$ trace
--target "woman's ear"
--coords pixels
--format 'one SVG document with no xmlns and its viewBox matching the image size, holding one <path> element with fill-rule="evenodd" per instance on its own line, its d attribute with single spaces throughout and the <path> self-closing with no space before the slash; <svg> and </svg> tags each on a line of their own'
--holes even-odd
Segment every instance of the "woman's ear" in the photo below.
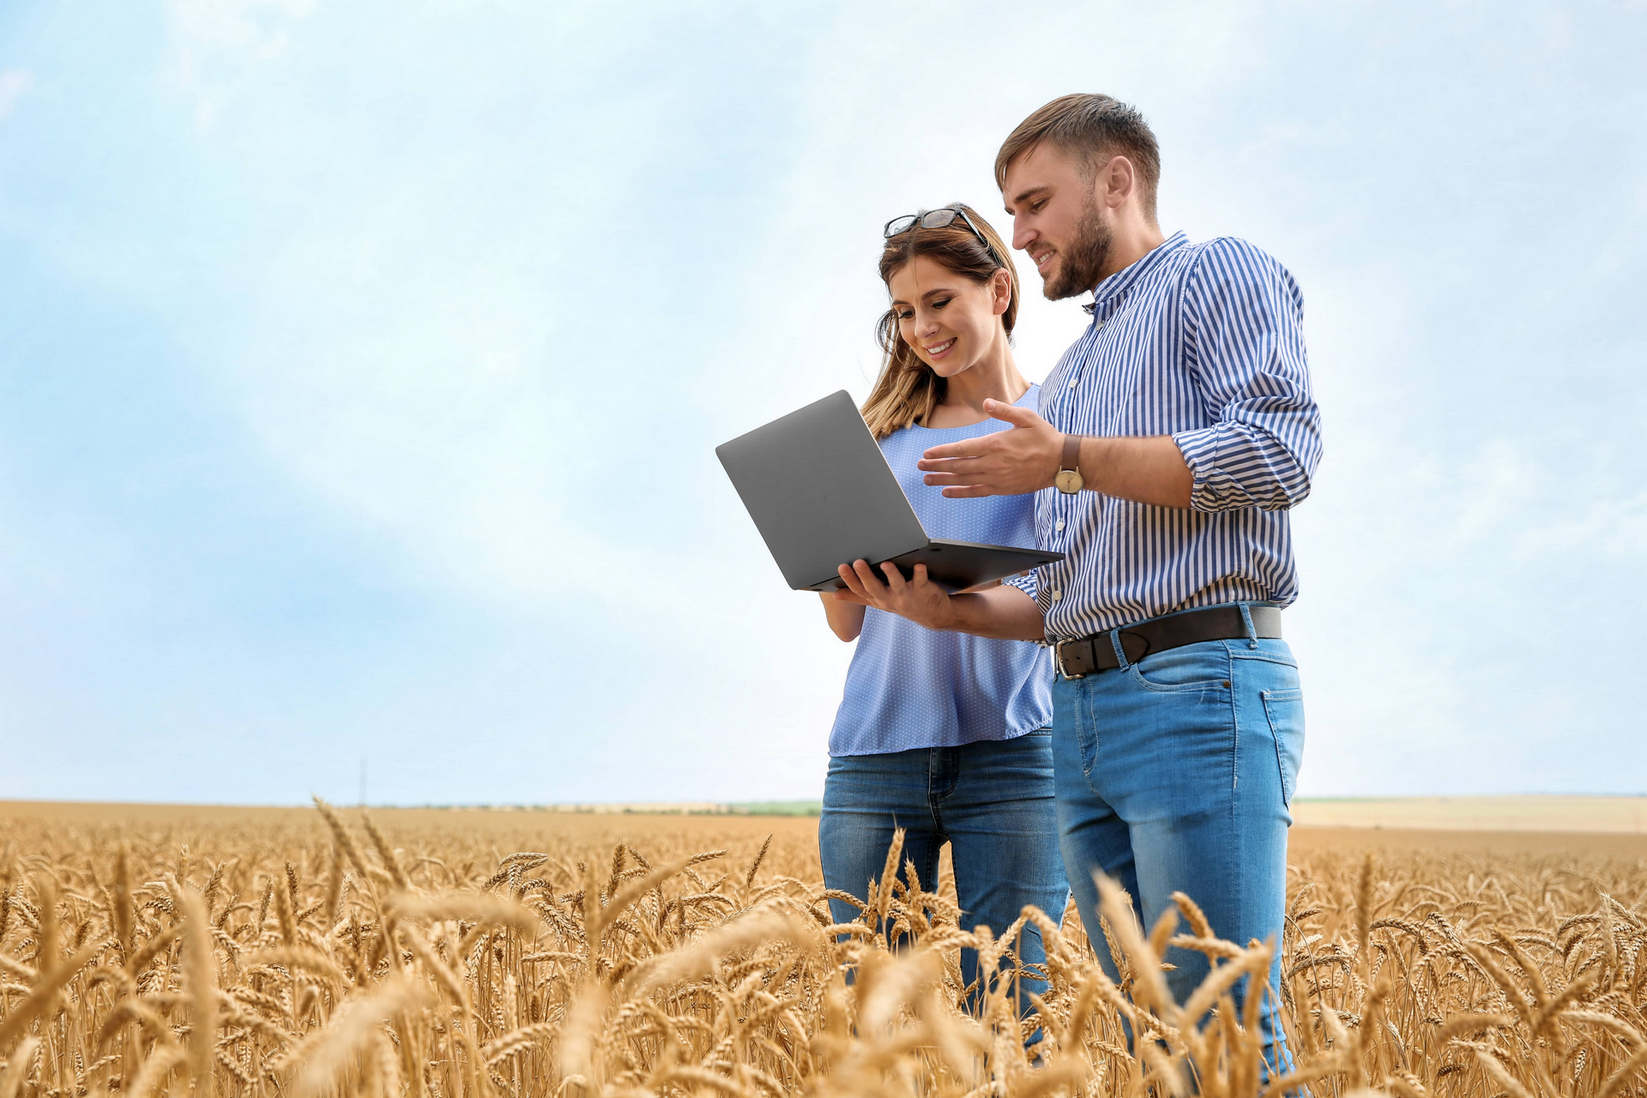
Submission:
<svg viewBox="0 0 1647 1098">
<path fill-rule="evenodd" d="M 1005 267 L 996 268 L 991 278 L 992 308 L 994 315 L 1004 315 L 1010 306 L 1012 299 L 1012 281 L 1011 276 Z"/>
</svg>

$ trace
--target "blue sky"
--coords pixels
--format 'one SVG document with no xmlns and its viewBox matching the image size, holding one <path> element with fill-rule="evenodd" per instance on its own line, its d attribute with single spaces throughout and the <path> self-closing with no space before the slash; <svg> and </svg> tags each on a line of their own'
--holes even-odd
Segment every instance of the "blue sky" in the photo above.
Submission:
<svg viewBox="0 0 1647 1098">
<path fill-rule="evenodd" d="M 1647 556 L 1646 358 L 1637 298 L 1647 280 L 1646 5 L 1012 5 L 720 5 L 684 13 L 658 5 L 200 0 L 151 5 L 28 3 L 0 7 L 0 684 L 0 797 L 277 802 L 353 798 L 363 756 L 374 802 L 780 799 L 817 795 L 848 649 L 829 636 L 813 597 L 788 592 L 712 456 L 715 444 L 836 387 L 864 395 L 875 371 L 878 228 L 889 215 L 960 198 L 998 216 L 990 165 L 1000 140 L 1027 112 L 1067 90 L 1107 91 L 1139 105 L 1162 140 L 1162 228 L 1248 237 L 1280 258 L 1300 281 L 1328 449 L 1313 495 L 1294 515 L 1304 594 L 1287 618 L 1307 689 L 1303 795 L 1647 790 L 1636 628 Z M 1077 305 L 1033 297 L 1019 319 L 1018 364 L 1039 379 L 1084 322 Z"/>
</svg>

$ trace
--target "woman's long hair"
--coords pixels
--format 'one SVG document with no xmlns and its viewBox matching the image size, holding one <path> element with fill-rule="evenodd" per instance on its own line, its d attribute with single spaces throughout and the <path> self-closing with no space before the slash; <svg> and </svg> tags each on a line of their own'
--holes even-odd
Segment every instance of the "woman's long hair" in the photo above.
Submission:
<svg viewBox="0 0 1647 1098">
<path fill-rule="evenodd" d="M 987 240 L 987 247 L 960 216 L 942 228 L 916 227 L 887 239 L 878 265 L 882 281 L 889 284 L 891 276 L 918 256 L 926 256 L 951 271 L 980 284 L 987 284 L 997 270 L 1006 269 L 1010 282 L 1009 303 L 1000 320 L 1009 339 L 1014 327 L 1019 301 L 1018 275 L 998 234 L 974 209 L 957 203 Z M 931 370 L 901 337 L 896 311 L 889 308 L 877 322 L 876 335 L 884 354 L 882 369 L 861 412 L 874 437 L 880 439 L 906 426 L 925 421 L 946 396 L 947 382 Z"/>
</svg>

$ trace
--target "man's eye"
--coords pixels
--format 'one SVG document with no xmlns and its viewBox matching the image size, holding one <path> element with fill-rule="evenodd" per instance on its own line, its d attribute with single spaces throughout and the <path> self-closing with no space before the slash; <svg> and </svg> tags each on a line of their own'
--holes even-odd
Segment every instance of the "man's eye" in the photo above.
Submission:
<svg viewBox="0 0 1647 1098">
<path fill-rule="evenodd" d="M 1030 210 L 1033 213 L 1039 213 L 1046 203 L 1045 198 L 1031 203 Z"/>
</svg>

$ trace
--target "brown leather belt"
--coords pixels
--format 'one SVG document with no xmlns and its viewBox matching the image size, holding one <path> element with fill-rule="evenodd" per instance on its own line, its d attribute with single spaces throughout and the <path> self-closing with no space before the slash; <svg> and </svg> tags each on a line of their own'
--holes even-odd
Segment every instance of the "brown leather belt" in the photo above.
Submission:
<svg viewBox="0 0 1647 1098">
<path fill-rule="evenodd" d="M 1120 643 L 1129 664 L 1152 654 L 1203 641 L 1244 639 L 1250 636 L 1239 606 L 1223 606 L 1185 612 L 1150 620 L 1118 630 Z M 1056 643 L 1054 647 L 1054 663 L 1063 678 L 1072 679 L 1119 667 L 1110 631 Z M 1281 611 L 1274 606 L 1249 606 L 1254 634 L 1260 638 L 1281 638 Z"/>
</svg>

